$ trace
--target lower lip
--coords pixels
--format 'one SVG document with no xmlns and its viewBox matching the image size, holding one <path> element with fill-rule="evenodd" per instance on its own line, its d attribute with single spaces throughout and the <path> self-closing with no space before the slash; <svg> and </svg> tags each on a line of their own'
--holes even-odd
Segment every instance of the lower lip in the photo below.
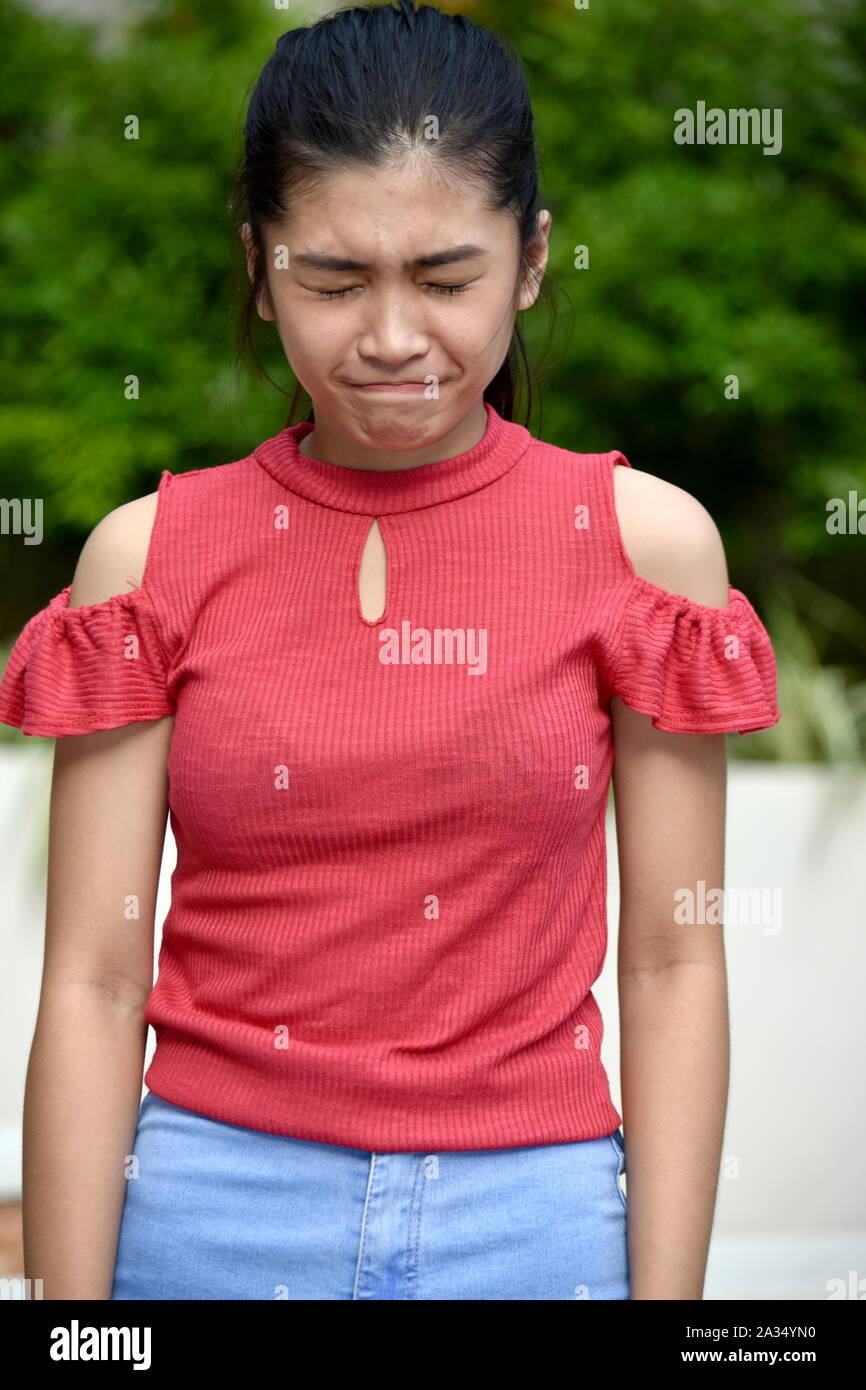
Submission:
<svg viewBox="0 0 866 1390">
<path fill-rule="evenodd" d="M 423 393 L 426 389 L 426 383 L 407 383 L 396 385 L 385 383 L 379 383 L 353 387 L 361 392 L 392 394 L 410 394 Z"/>
</svg>

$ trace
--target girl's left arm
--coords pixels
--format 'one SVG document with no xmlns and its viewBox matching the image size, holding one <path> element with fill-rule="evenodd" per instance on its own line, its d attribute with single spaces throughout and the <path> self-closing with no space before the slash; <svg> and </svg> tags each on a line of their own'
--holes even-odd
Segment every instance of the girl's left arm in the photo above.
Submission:
<svg viewBox="0 0 866 1390">
<path fill-rule="evenodd" d="M 699 899 L 701 879 L 709 889 L 723 886 L 725 773 L 724 735 L 671 734 L 645 728 L 650 719 L 623 706 L 614 715 L 616 747 L 615 800 L 621 891 L 618 968 L 621 1039 L 621 1078 L 628 1189 L 628 1233 L 632 1299 L 701 1299 L 718 1180 L 727 1099 L 729 1048 L 725 959 L 721 925 L 675 923 L 675 894 L 686 888 Z"/>
<path fill-rule="evenodd" d="M 622 1111 L 626 1150 L 630 1282 L 632 1299 L 701 1300 L 714 1211 L 724 1133 L 729 1073 L 728 1003 L 722 924 L 678 921 L 684 889 L 700 905 L 702 892 L 724 887 L 726 760 L 725 734 L 696 735 L 665 732 L 614 696 L 611 707 L 615 754 L 613 780 L 620 880 L 618 975 L 620 1011 Z M 646 473 L 615 469 L 616 503 L 624 543 L 638 574 L 672 591 L 713 607 L 726 606 L 728 579 L 723 547 L 713 521 L 694 497 Z"/>
</svg>

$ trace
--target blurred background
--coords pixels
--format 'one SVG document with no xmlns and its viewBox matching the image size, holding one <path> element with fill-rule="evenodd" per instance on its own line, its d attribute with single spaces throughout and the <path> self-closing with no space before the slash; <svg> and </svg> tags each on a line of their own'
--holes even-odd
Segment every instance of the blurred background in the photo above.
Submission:
<svg viewBox="0 0 866 1390">
<path fill-rule="evenodd" d="M 519 321 L 538 375 L 527 420 L 534 434 L 578 452 L 622 450 L 633 465 L 684 487 L 710 510 L 724 538 L 731 582 L 747 594 L 770 632 L 778 661 L 781 722 L 771 730 L 730 738 L 727 886 L 781 894 L 779 927 L 727 926 L 733 1044 L 731 1098 L 706 1298 L 848 1298 L 866 1276 L 866 1115 L 863 1102 L 864 852 L 866 845 L 866 414 L 864 324 L 866 305 L 866 11 L 853 0 L 628 0 L 580 9 L 570 0 L 441 5 L 512 40 L 530 82 L 542 161 L 542 202 L 554 215 L 545 299 Z M 238 1 L 0 0 L 0 204 L 2 375 L 0 379 L 0 497 L 44 499 L 43 540 L 32 546 L 5 525 L 0 540 L 0 661 L 26 621 L 70 581 L 85 535 L 113 507 L 155 489 L 163 467 L 176 473 L 238 459 L 286 425 L 294 382 L 272 325 L 256 324 L 261 377 L 234 355 L 240 249 L 233 244 L 227 204 L 248 93 L 280 32 L 332 6 Z M 0 1043 L 0 1274 L 20 1272 L 20 1127 L 24 1077 L 40 985 L 51 743 L 0 724 L 0 905 L 4 962 Z M 675 111 L 710 107 L 781 111 L 782 145 L 675 143 Z M 611 950 L 596 993 L 606 1021 L 605 1059 L 619 1106 L 615 960 L 617 908 L 615 832 L 609 816 Z M 166 913 L 175 845 L 168 831 L 156 934 Z M 138 140 L 123 138 L 128 115 L 140 120 Z M 140 378 L 139 400 L 124 393 L 128 375 Z"/>
</svg>

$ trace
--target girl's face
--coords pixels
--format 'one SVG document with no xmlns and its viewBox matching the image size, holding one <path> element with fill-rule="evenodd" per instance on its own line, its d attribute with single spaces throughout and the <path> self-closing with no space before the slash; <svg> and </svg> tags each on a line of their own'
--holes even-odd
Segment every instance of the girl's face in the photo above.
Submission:
<svg viewBox="0 0 866 1390">
<path fill-rule="evenodd" d="M 540 213 L 538 237 L 530 251 L 536 269 L 513 305 L 518 268 L 518 236 L 513 216 L 488 212 L 474 187 L 458 180 L 452 188 L 432 161 L 418 156 L 376 171 L 355 168 L 328 176 L 316 191 L 296 200 L 287 222 L 265 228 L 268 287 L 256 306 L 262 318 L 275 321 L 289 364 L 314 403 L 317 446 L 340 447 L 362 461 L 366 450 L 425 450 L 474 417 L 477 438 L 484 429 L 483 392 L 502 364 L 511 342 L 515 311 L 534 304 L 547 260 L 550 214 Z M 247 227 L 243 228 L 251 271 L 252 255 Z"/>
</svg>

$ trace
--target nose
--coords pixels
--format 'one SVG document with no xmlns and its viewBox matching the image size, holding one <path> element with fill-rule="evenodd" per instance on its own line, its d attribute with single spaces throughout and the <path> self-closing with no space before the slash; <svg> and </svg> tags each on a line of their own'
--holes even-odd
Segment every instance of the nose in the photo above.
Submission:
<svg viewBox="0 0 866 1390">
<path fill-rule="evenodd" d="M 425 325 L 425 307 L 418 302 L 418 292 L 413 288 L 408 294 L 398 289 L 387 289 L 366 299 L 365 304 L 368 316 L 358 343 L 358 350 L 363 357 L 391 368 L 398 368 L 412 358 L 427 355 L 430 340 Z"/>
</svg>

